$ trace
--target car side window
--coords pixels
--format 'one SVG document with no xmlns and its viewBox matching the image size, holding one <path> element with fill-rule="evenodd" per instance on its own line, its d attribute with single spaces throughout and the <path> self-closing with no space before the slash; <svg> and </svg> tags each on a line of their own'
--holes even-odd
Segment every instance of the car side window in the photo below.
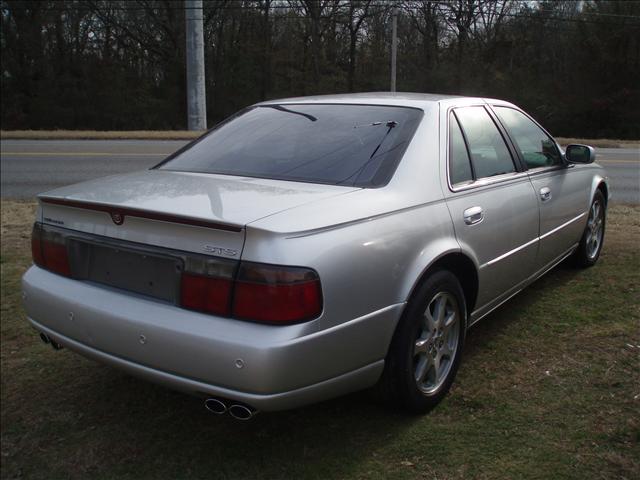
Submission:
<svg viewBox="0 0 640 480">
<path fill-rule="evenodd" d="M 529 169 L 562 164 L 561 156 L 555 143 L 545 132 L 528 117 L 520 111 L 507 107 L 501 107 L 495 106 L 494 110 L 500 120 L 509 132 Z"/>
<path fill-rule="evenodd" d="M 451 185 L 454 185 L 474 180 L 471 168 L 469 156 L 461 130 L 455 115 L 452 112 L 449 117 L 449 172 Z"/>
<path fill-rule="evenodd" d="M 476 179 L 515 172 L 515 166 L 510 153 L 500 132 L 485 108 L 480 106 L 456 108 L 454 111 L 466 138 Z"/>
</svg>

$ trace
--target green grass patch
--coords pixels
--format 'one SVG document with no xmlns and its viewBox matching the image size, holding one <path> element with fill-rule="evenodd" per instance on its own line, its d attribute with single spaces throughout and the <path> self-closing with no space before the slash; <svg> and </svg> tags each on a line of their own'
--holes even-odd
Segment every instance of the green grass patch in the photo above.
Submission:
<svg viewBox="0 0 640 480">
<path fill-rule="evenodd" d="M 470 331 L 458 377 L 446 400 L 427 416 L 411 417 L 383 408 L 364 392 L 292 411 L 257 415 L 254 421 L 243 423 L 208 414 L 200 400 L 153 385 L 63 350 L 58 353 L 41 343 L 26 321 L 21 307 L 20 276 L 30 264 L 28 242 L 33 203 L 4 201 L 2 205 L 1 380 L 2 478 L 69 479 L 250 478 L 316 479 L 339 478 L 393 479 L 520 478 L 640 478 L 640 251 L 640 207 L 612 206 L 603 254 L 598 264 L 587 271 L 559 266 L 480 323 Z"/>
</svg>

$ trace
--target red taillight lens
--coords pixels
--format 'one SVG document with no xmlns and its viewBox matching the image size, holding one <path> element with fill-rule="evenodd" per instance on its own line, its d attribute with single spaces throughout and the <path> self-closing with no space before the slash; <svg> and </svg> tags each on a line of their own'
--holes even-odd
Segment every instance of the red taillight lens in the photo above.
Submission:
<svg viewBox="0 0 640 480">
<path fill-rule="evenodd" d="M 184 270 L 181 279 L 180 303 L 182 307 L 223 316 L 230 316 L 231 293 L 233 286 L 233 278 L 237 262 L 223 259 L 196 255 L 190 255 L 185 258 Z"/>
<path fill-rule="evenodd" d="M 66 276 L 71 276 L 68 255 L 66 245 L 57 243 L 53 241 L 44 241 L 42 244 L 42 249 L 44 260 L 44 267 L 49 270 L 55 273 Z"/>
<path fill-rule="evenodd" d="M 244 319 L 277 324 L 286 324 L 299 322 L 312 319 L 320 315 L 322 308 L 322 296 L 319 278 L 314 271 L 306 268 L 273 266 L 261 265 L 243 262 L 240 268 L 235 288 L 232 313 L 234 317 Z"/>
<path fill-rule="evenodd" d="M 41 224 L 36 222 L 33 226 L 32 232 L 31 241 L 32 256 L 34 264 L 40 266 L 44 266 L 44 260 L 42 252 L 42 229 Z"/>
<path fill-rule="evenodd" d="M 228 279 L 215 278 L 187 273 L 183 273 L 181 283 L 181 306 L 191 309 L 225 316 L 229 316 L 230 312 L 230 296 L 232 285 L 232 281 Z"/>
<path fill-rule="evenodd" d="M 64 276 L 71 276 L 71 272 L 65 237 L 61 233 L 44 228 L 40 223 L 35 223 L 32 234 L 32 254 L 34 263 L 39 266 L 45 269 Z"/>
</svg>

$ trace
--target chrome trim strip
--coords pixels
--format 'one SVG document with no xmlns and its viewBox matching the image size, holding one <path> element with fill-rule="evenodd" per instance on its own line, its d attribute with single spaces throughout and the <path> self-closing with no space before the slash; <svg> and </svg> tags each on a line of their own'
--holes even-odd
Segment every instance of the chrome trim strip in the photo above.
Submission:
<svg viewBox="0 0 640 480">
<path fill-rule="evenodd" d="M 567 169 L 567 164 L 557 164 L 555 165 L 538 167 L 527 170 L 529 176 L 536 176 L 545 174 L 561 172 Z"/>
<path fill-rule="evenodd" d="M 542 235 L 538 238 L 541 240 L 555 233 L 565 227 L 578 220 L 584 216 L 588 212 L 583 212 L 574 218 L 557 227 Z"/>
<path fill-rule="evenodd" d="M 511 172 L 506 174 L 489 177 L 484 177 L 475 181 L 457 186 L 451 186 L 449 178 L 447 179 L 451 192 L 455 193 L 468 191 L 469 190 L 473 190 L 488 186 L 508 182 L 512 180 L 516 180 L 528 178 L 528 174 L 525 170 L 524 172 Z"/>
<path fill-rule="evenodd" d="M 472 320 L 467 327 L 467 329 L 471 328 L 474 325 L 479 321 L 488 315 L 507 302 L 512 298 L 522 291 L 526 287 L 522 286 L 522 287 L 517 289 L 511 294 L 484 313 L 477 318 L 473 319 L 473 316 L 479 309 L 472 313 L 471 316 Z M 527 280 L 523 281 L 523 285 L 526 284 Z"/>
<path fill-rule="evenodd" d="M 578 242 L 574 243 L 568 250 L 554 261 L 551 262 L 530 277 L 530 281 L 532 282 L 543 276 L 568 257 L 575 251 L 579 244 Z"/>
<path fill-rule="evenodd" d="M 537 237 L 519 246 L 514 249 L 503 254 L 491 260 L 480 266 L 480 270 L 481 269 L 494 264 L 513 254 L 514 254 L 523 249 L 539 241 L 539 237 Z"/>
<path fill-rule="evenodd" d="M 564 228 L 574 222 L 585 216 L 587 212 L 584 212 L 579 215 L 565 223 L 553 229 L 541 236 L 535 238 L 489 261 L 479 266 L 480 270 L 481 269 L 494 264 L 527 247 L 533 244 L 538 241 L 542 240 Z"/>
<path fill-rule="evenodd" d="M 476 318 L 473 317 L 484 308 L 492 302 L 490 302 L 472 312 L 470 316 L 471 321 L 467 327 L 467 330 L 522 291 L 529 285 L 535 282 L 567 258 L 574 252 L 578 245 L 578 243 L 576 243 L 557 259 L 520 283 L 516 288 L 514 292 L 506 296 L 507 297 L 488 310 L 480 315 Z"/>
</svg>

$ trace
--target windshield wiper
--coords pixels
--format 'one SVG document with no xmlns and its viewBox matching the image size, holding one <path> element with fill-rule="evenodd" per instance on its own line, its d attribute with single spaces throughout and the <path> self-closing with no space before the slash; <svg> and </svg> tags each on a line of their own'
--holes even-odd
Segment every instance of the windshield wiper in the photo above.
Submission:
<svg viewBox="0 0 640 480">
<path fill-rule="evenodd" d="M 266 108 L 271 108 L 280 111 L 288 113 L 290 113 L 302 116 L 308 119 L 313 122 L 317 121 L 318 120 L 315 116 L 308 114 L 292 110 L 280 105 L 264 105 L 261 107 Z"/>
<path fill-rule="evenodd" d="M 388 127 L 387 131 L 384 135 L 381 140 L 372 153 L 368 159 L 372 159 L 379 149 L 386 138 L 393 128 L 397 126 L 398 122 L 391 120 L 386 123 L 387 128 Z"/>
<path fill-rule="evenodd" d="M 372 153 L 367 161 L 353 173 L 347 177 L 340 181 L 335 184 L 339 185 L 356 176 L 356 180 L 361 173 L 372 161 L 375 155 L 393 128 L 395 128 L 398 124 L 398 122 L 392 120 L 385 123 L 388 128 L 384 135 Z M 368 125 L 374 126 L 383 124 L 381 122 L 375 122 Z M 362 126 L 368 126 L 367 124 Z"/>
<path fill-rule="evenodd" d="M 371 126 L 377 126 L 382 125 L 384 122 L 386 126 L 391 128 L 396 127 L 398 123 L 395 121 L 391 120 L 386 122 L 378 121 L 376 121 L 371 123 L 359 125 L 354 125 L 353 129 Z"/>
</svg>

